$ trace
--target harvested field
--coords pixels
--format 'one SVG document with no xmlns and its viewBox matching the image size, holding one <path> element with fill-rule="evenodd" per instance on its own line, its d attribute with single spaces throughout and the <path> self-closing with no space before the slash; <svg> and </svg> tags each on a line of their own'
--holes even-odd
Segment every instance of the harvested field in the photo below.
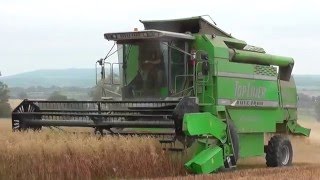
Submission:
<svg viewBox="0 0 320 180">
<path fill-rule="evenodd" d="M 76 134 L 57 131 L 45 130 L 41 132 L 22 132 L 12 133 L 11 128 L 11 121 L 8 119 L 0 119 L 0 179 L 95 179 L 118 178 L 164 178 L 171 179 L 175 177 L 179 179 L 278 179 L 319 179 L 320 175 L 320 124 L 312 120 L 304 120 L 300 122 L 304 126 L 312 128 L 311 138 L 291 137 L 294 150 L 294 165 L 286 168 L 266 168 L 264 157 L 245 159 L 240 159 L 238 167 L 236 171 L 205 175 L 188 175 L 184 169 L 178 155 L 172 155 L 162 151 L 160 146 L 157 140 L 151 138 L 125 137 L 109 137 L 99 138 L 93 135 L 85 134 Z"/>
</svg>

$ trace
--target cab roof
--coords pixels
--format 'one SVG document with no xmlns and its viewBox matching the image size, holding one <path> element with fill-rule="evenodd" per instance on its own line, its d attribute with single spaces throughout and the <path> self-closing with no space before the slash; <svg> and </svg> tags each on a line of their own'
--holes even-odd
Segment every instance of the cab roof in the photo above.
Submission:
<svg viewBox="0 0 320 180">
<path fill-rule="evenodd" d="M 155 29 L 164 31 L 168 31 L 180 33 L 184 33 L 189 32 L 193 34 L 194 33 L 207 34 L 214 34 L 218 36 L 229 37 L 227 38 L 232 38 L 232 36 L 219 28 L 213 24 L 209 22 L 201 16 L 196 16 L 194 17 L 178 19 L 160 20 L 140 20 L 140 21 L 144 26 L 146 30 L 151 29 Z"/>
<path fill-rule="evenodd" d="M 160 39 L 158 38 L 165 39 L 179 39 L 192 40 L 196 38 L 190 34 L 173 32 L 165 31 L 150 29 L 151 30 L 136 31 L 126 32 L 106 33 L 104 35 L 105 39 L 109 40 L 118 41 L 138 40 L 151 39 Z"/>
</svg>

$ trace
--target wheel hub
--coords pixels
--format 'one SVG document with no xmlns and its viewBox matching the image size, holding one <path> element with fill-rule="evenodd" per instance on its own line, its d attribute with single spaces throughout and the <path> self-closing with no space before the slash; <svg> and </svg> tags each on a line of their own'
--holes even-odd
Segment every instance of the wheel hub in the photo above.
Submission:
<svg viewBox="0 0 320 180">
<path fill-rule="evenodd" d="M 282 158 L 282 165 L 287 165 L 289 161 L 290 158 L 289 155 L 290 154 L 288 146 L 283 146 L 281 150 Z"/>
</svg>

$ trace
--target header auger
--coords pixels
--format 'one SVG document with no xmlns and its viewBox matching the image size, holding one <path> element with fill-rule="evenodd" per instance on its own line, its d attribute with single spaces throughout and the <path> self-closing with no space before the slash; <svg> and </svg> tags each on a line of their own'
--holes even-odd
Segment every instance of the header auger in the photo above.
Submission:
<svg viewBox="0 0 320 180">
<path fill-rule="evenodd" d="M 101 133 L 128 135 L 134 134 L 151 135 L 163 138 L 159 141 L 164 144 L 177 144 L 171 150 L 184 150 L 192 146 L 197 148 L 192 157 L 184 166 L 193 173 L 209 173 L 218 171 L 219 169 L 236 167 L 238 158 L 266 155 L 266 164 L 273 167 L 290 165 L 292 161 L 292 146 L 286 134 L 309 136 L 310 130 L 302 127 L 297 123 L 297 92 L 293 77 L 291 75 L 294 63 L 292 58 L 266 54 L 263 48 L 247 45 L 244 41 L 236 39 L 201 17 L 183 19 L 148 21 L 142 21 L 146 30 L 129 32 L 106 33 L 104 36 L 107 40 L 116 41 L 117 47 L 113 53 L 118 52 L 118 62 L 107 61 L 109 56 L 98 62 L 103 68 L 101 75 L 104 80 L 106 68 L 110 73 L 108 77 L 111 83 L 119 85 L 121 90 L 121 99 L 115 99 L 106 97 L 99 101 L 59 101 L 25 100 L 12 112 L 12 130 L 38 129 L 55 126 L 90 127 Z M 264 144 L 265 133 L 279 134 L 270 139 L 269 144 Z"/>
</svg>

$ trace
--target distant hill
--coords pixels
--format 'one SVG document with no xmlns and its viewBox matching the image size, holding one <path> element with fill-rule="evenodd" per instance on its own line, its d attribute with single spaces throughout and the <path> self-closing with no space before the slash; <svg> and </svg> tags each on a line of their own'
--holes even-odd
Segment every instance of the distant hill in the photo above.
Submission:
<svg viewBox="0 0 320 180">
<path fill-rule="evenodd" d="M 96 81 L 95 78 L 95 69 L 60 69 L 58 70 L 38 70 L 19 74 L 10 76 L 0 77 L 0 81 L 4 82 L 10 87 L 25 87 L 36 86 L 49 87 L 53 86 L 68 87 L 93 87 Z"/>
<path fill-rule="evenodd" d="M 91 69 L 74 69 L 42 70 L 38 70 L 19 74 L 10 76 L 0 77 L 0 81 L 4 82 L 10 87 L 22 87 L 26 88 L 32 86 L 36 86 L 49 87 L 53 86 L 68 87 L 93 87 L 95 84 L 95 69 Z M 320 75 L 294 75 L 294 76 L 298 89 L 303 90 L 320 90 Z"/>
<path fill-rule="evenodd" d="M 298 89 L 303 90 L 320 90 L 320 75 L 294 75 L 295 81 Z"/>
</svg>

